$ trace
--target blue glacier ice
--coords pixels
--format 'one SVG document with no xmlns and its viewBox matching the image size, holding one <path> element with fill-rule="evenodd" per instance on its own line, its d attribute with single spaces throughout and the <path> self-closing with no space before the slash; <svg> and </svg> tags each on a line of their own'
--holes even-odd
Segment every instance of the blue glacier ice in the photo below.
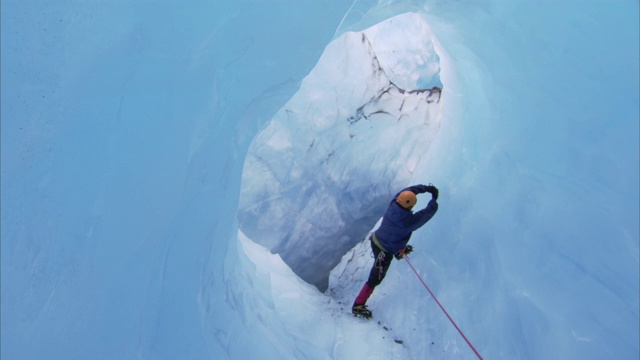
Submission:
<svg viewBox="0 0 640 360">
<path fill-rule="evenodd" d="M 130 2 L 5 0 L 1 10 L 1 358 L 6 359 L 240 359 L 263 358 L 308 359 L 472 359 L 476 357 L 404 261 L 395 262 L 369 302 L 376 321 L 362 321 L 348 312 L 372 262 L 364 237 L 376 225 L 390 196 L 403 185 L 432 182 L 440 188 L 440 211 L 414 235 L 411 262 L 484 359 L 636 359 L 640 357 L 639 5 L 637 1 L 393 1 L 247 1 Z"/>
</svg>

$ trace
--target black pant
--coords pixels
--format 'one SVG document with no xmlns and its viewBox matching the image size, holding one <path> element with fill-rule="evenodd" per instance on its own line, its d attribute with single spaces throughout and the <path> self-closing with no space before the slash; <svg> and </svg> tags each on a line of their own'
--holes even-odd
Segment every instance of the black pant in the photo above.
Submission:
<svg viewBox="0 0 640 360">
<path fill-rule="evenodd" d="M 393 259 L 393 254 L 382 250 L 375 245 L 373 241 L 371 241 L 371 246 L 375 259 L 374 264 L 371 270 L 368 278 L 367 283 L 372 289 L 379 285 L 383 280 L 390 265 Z"/>
</svg>

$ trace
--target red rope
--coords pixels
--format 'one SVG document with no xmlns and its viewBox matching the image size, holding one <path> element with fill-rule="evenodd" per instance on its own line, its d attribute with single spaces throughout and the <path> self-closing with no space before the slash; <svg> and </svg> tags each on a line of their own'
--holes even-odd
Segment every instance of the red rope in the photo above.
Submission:
<svg viewBox="0 0 640 360">
<path fill-rule="evenodd" d="M 409 260 L 409 258 L 405 253 L 403 256 L 413 271 L 436 302 L 441 309 L 445 314 L 449 320 L 460 334 L 476 355 L 478 359 L 483 360 L 483 359 L 479 353 L 463 333 L 444 308 L 430 289 L 422 278 L 415 269 Z"/>
</svg>

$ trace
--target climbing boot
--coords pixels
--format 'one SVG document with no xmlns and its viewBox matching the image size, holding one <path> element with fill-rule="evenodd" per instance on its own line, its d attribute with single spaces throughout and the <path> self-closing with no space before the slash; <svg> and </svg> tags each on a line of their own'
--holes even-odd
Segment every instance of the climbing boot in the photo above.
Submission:
<svg viewBox="0 0 640 360">
<path fill-rule="evenodd" d="M 372 313 L 369 309 L 368 311 L 366 304 L 357 305 L 359 304 L 354 304 L 352 308 L 352 312 L 355 316 L 359 316 L 368 319 L 372 317 Z"/>
</svg>

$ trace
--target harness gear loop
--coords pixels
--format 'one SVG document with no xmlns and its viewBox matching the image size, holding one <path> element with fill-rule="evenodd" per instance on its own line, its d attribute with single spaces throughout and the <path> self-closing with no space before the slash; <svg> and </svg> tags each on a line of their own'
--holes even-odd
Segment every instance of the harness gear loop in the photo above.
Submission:
<svg viewBox="0 0 640 360">
<path fill-rule="evenodd" d="M 383 275 L 384 261 L 385 257 L 385 253 L 384 251 L 380 251 L 376 259 L 376 266 L 378 269 L 379 270 L 378 275 L 378 279 L 381 280 Z"/>
</svg>

